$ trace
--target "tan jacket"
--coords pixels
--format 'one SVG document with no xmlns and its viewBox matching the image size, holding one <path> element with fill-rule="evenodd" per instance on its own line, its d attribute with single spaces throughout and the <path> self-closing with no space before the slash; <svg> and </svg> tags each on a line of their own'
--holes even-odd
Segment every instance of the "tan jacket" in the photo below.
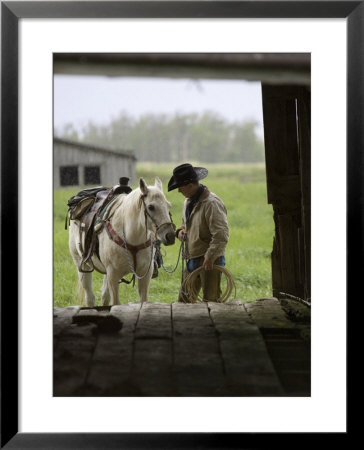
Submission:
<svg viewBox="0 0 364 450">
<path fill-rule="evenodd" d="M 188 199 L 185 200 L 183 208 L 182 226 L 176 231 L 177 237 L 179 230 L 184 229 L 187 233 L 187 242 L 186 249 L 188 258 L 197 258 L 205 255 L 205 259 L 213 260 L 225 254 L 225 250 L 229 236 L 229 232 L 227 218 L 227 210 L 221 199 L 206 188 L 192 210 L 187 226 L 185 222 L 185 213 Z"/>
</svg>

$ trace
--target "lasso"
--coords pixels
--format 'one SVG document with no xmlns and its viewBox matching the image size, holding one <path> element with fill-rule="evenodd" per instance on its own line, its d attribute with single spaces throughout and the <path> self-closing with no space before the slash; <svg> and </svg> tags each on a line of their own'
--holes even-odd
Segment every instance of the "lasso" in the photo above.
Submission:
<svg viewBox="0 0 364 450">
<path fill-rule="evenodd" d="M 182 283 L 182 290 L 186 296 L 200 301 L 200 302 L 205 301 L 199 293 L 195 286 L 195 281 L 196 279 L 204 268 L 201 266 L 189 274 Z M 221 303 L 227 301 L 234 288 L 234 299 L 236 296 L 236 286 L 231 273 L 225 268 L 214 264 L 213 269 L 221 272 L 225 275 L 227 283 L 226 289 L 219 299 L 213 301 Z"/>
<path fill-rule="evenodd" d="M 204 301 L 202 297 L 197 291 L 195 287 L 195 281 L 203 269 L 204 270 L 202 266 L 192 272 L 183 280 L 184 268 L 184 261 L 186 260 L 185 247 L 185 239 L 181 243 L 178 255 L 176 264 L 173 269 L 168 269 L 164 266 L 163 259 L 160 249 L 160 245 L 155 245 L 157 254 L 160 256 L 161 266 L 165 272 L 170 273 L 174 273 L 178 266 L 180 260 L 182 255 L 182 265 L 181 288 L 181 292 L 186 296 L 200 301 Z M 225 292 L 216 301 L 221 303 L 227 301 L 231 294 L 234 289 L 234 297 L 236 297 L 236 286 L 232 274 L 225 268 L 221 266 L 215 265 L 212 268 L 221 272 L 225 275 L 227 284 Z"/>
</svg>

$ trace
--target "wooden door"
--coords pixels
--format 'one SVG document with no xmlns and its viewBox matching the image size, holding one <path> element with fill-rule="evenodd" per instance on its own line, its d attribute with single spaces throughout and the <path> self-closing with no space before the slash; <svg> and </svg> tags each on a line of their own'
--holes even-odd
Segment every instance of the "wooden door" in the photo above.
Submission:
<svg viewBox="0 0 364 450">
<path fill-rule="evenodd" d="M 272 204 L 274 213 L 275 231 L 272 254 L 272 275 L 273 295 L 277 297 L 293 296 L 310 302 L 311 241 L 310 236 L 311 229 L 310 164 L 310 92 L 308 88 L 303 86 L 275 86 L 262 84 L 262 91 L 266 165 L 268 202 Z"/>
</svg>

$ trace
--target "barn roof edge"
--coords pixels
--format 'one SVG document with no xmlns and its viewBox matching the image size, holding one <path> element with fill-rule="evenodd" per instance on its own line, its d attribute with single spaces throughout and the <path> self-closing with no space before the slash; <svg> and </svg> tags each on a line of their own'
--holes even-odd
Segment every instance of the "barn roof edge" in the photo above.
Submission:
<svg viewBox="0 0 364 450">
<path fill-rule="evenodd" d="M 118 156 L 127 157 L 137 161 L 137 158 L 132 151 L 122 151 L 111 149 L 109 149 L 98 146 L 91 144 L 75 141 L 54 136 L 53 139 L 54 142 L 60 143 L 71 146 L 76 147 L 80 147 L 84 149 L 91 150 L 99 152 L 112 154 L 116 156 Z"/>
</svg>

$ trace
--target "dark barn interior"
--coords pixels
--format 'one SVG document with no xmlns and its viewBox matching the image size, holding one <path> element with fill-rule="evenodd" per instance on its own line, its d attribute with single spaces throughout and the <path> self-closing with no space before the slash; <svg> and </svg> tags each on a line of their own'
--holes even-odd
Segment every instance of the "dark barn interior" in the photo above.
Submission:
<svg viewBox="0 0 364 450">
<path fill-rule="evenodd" d="M 85 308 L 55 308 L 54 327 L 54 395 L 153 396 L 310 396 L 310 273 L 311 269 L 310 160 L 310 54 L 214 54 L 54 54 L 54 74 L 172 77 L 234 79 L 261 81 L 262 89 L 268 203 L 273 204 L 275 231 L 271 256 L 272 272 L 272 297 L 245 304 L 235 300 L 228 304 L 164 305 L 159 303 L 137 304 L 95 308 L 92 313 Z M 111 314 L 123 321 L 123 329 L 115 333 L 105 333 L 100 325 Z M 88 317 L 93 314 L 101 318 L 81 327 L 77 325 L 84 315 Z"/>
</svg>

